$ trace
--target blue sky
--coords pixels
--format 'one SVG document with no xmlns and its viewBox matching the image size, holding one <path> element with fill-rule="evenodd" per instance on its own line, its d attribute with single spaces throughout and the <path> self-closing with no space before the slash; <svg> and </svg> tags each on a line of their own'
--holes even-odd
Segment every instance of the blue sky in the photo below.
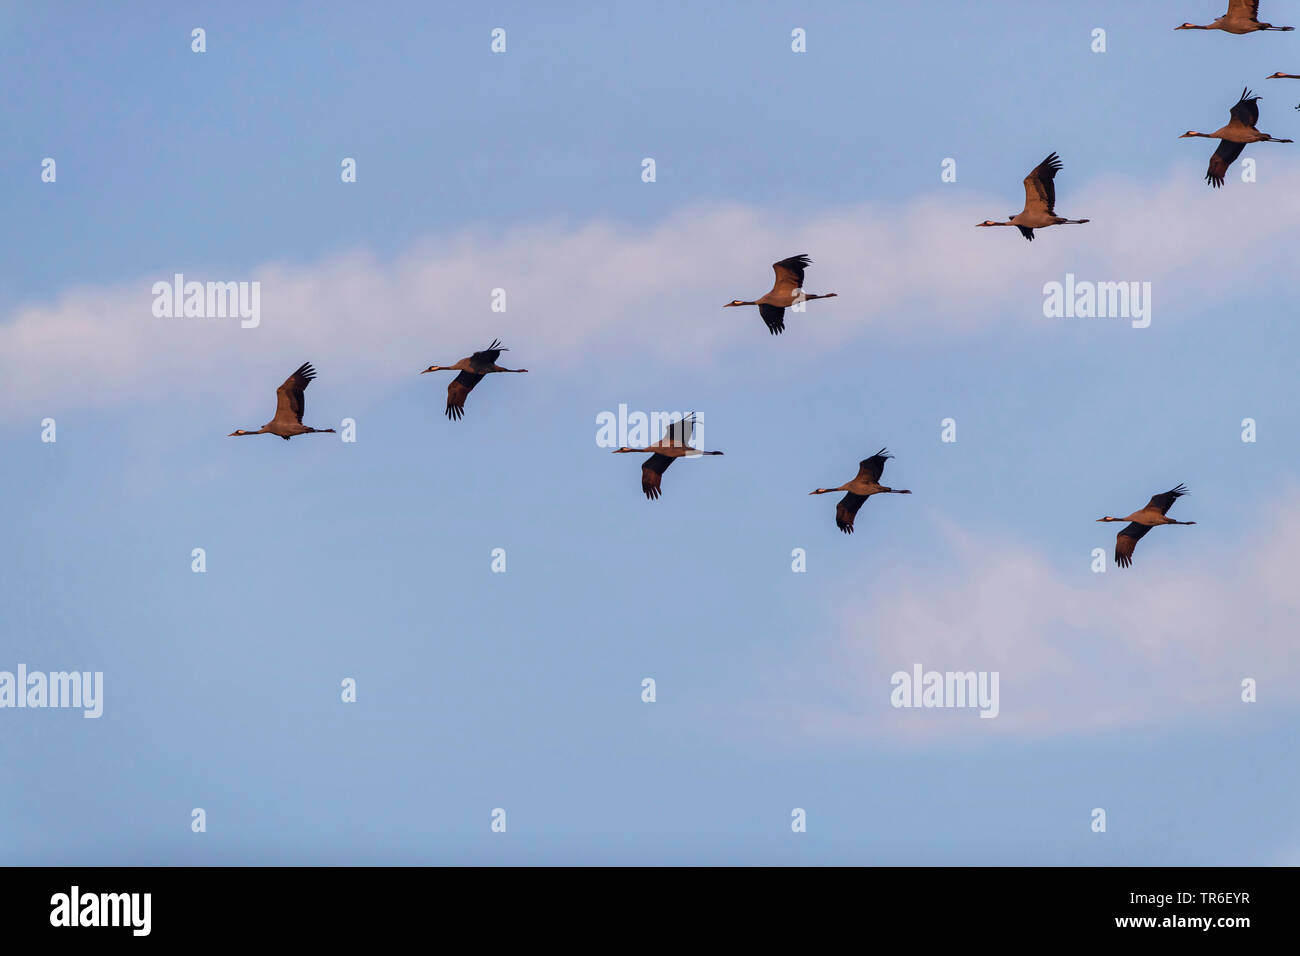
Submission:
<svg viewBox="0 0 1300 956">
<path fill-rule="evenodd" d="M 1220 127 L 1244 84 L 1262 94 L 1260 129 L 1300 140 L 1300 83 L 1263 77 L 1300 70 L 1300 33 L 1236 37 L 1171 29 L 1221 14 L 1218 1 L 1066 7 L 932 2 L 898 25 L 855 3 L 616 6 L 603 11 L 541 8 L 228 4 L 100 10 L 58 3 L 0 12 L 8 124 L 0 149 L 10 243 L 0 264 L 1 668 L 104 671 L 104 713 L 0 709 L 0 861 L 24 864 L 662 863 L 667 864 L 1293 864 L 1298 860 L 1294 577 L 1300 560 L 1292 252 L 1300 210 L 1300 147 L 1249 145 L 1257 182 L 1202 183 L 1212 144 L 1176 136 Z M 595 416 L 619 407 L 700 412 L 713 458 L 674 465 L 655 503 L 640 495 L 639 459 L 597 447 Z M 1000 717 L 891 709 L 891 673 L 924 667 L 1001 673 Z M 262 323 L 152 317 L 150 286 L 179 272 L 201 280 L 262 282 Z M 1065 277 L 1152 283 L 1153 321 L 1044 318 L 1042 286 Z M 1092 573 L 1092 549 L 1113 550 L 1115 526 L 1094 524 L 1182 481 L 1192 489 L 1170 514 L 1198 526 L 1153 530 L 1127 570 Z M 775 259 L 810 253 L 809 291 L 837 291 L 770 337 L 754 311 L 719 307 L 767 291 Z M 1023 175 L 1053 149 L 1061 154 L 1057 211 L 1092 223 L 1019 235 L 972 227 L 1021 208 Z M 308 359 L 320 373 L 306 393 L 307 424 L 357 423 L 357 437 L 225 438 L 268 420 L 275 386 Z M 442 417 L 447 376 L 419 376 L 497 338 L 527 375 L 485 380 L 456 424 Z M 833 488 L 882 445 L 895 452 L 883 480 L 914 495 L 869 500 L 850 538 L 835 530 Z M 1269 21 L 1300 22 L 1300 9 L 1272 0 Z M 1245 677 L 1259 681 L 1258 703 L 1238 700 Z M 357 159 L 358 182 L 340 183 L 342 158 Z M 507 30 L 507 53 L 489 52 L 492 28 Z M 207 30 L 207 53 L 190 52 L 191 28 Z M 1107 833 L 1089 830 L 1093 807 L 1107 809 Z M 507 833 L 489 831 L 494 807 L 507 809 Z M 808 832 L 790 832 L 794 807 L 808 811 Z M 192 808 L 207 811 L 207 833 L 190 832 Z M 57 160 L 57 182 L 40 182 L 42 158 Z M 793 28 L 807 30 L 807 53 L 790 52 Z M 490 311 L 491 289 L 507 290 L 507 312 Z M 343 678 L 357 680 L 357 702 L 339 701 Z M 957 420 L 957 442 L 940 442 L 942 419 Z M 1107 52 L 1090 52 L 1093 28 L 1107 30 Z"/>
</svg>

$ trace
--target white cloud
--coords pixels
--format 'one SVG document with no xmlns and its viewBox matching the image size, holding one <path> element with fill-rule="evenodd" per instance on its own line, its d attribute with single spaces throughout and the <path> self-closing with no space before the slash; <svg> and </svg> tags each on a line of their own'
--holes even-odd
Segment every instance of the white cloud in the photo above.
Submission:
<svg viewBox="0 0 1300 956">
<path fill-rule="evenodd" d="M 860 596 L 843 602 L 826 641 L 812 642 L 782 672 L 804 675 L 794 682 L 770 678 L 768 688 L 780 686 L 784 702 L 769 715 L 768 730 L 781 726 L 804 737 L 914 740 L 918 738 L 1039 736 L 1153 725 L 1181 718 L 1212 718 L 1232 709 L 1296 703 L 1300 658 L 1295 652 L 1294 617 L 1300 602 L 1293 582 L 1300 567 L 1300 494 L 1292 493 L 1229 549 L 1246 558 L 1225 563 L 1218 552 L 1199 565 L 1186 547 L 1199 528 L 1157 528 L 1139 545 L 1133 568 L 1093 574 L 1085 559 L 1067 570 L 1053 566 L 1026 542 L 1009 537 L 974 539 L 951 527 L 943 529 L 957 561 L 951 571 L 935 571 L 921 587 L 913 574 L 882 569 Z M 975 711 L 892 708 L 890 676 L 918 664 L 935 671 L 999 671 L 1001 715 L 981 720 Z M 1258 681 L 1261 704 L 1240 701 L 1242 678 Z M 1113 545 L 1114 528 L 1097 539 Z"/>
<path fill-rule="evenodd" d="M 1276 240 L 1300 214 L 1300 174 L 1280 172 L 1274 157 L 1265 156 L 1256 185 L 1232 181 L 1220 192 L 1206 188 L 1195 165 L 1178 166 L 1160 188 L 1110 178 L 1077 185 L 1070 169 L 1061 174 L 1060 211 L 1094 222 L 1044 231 L 1031 246 L 1012 229 L 976 230 L 974 223 L 1013 211 L 1023 197 L 1013 170 L 995 193 L 972 198 L 965 185 L 936 185 L 929 195 L 904 202 L 814 210 L 728 206 L 678 211 L 645 230 L 608 224 L 519 227 L 497 236 L 474 232 L 423 242 L 392 263 L 359 253 L 303 267 L 268 264 L 247 275 L 187 275 L 188 280 L 261 280 L 263 321 L 258 329 L 240 329 L 236 320 L 160 319 L 151 316 L 151 284 L 172 277 L 172 263 L 120 286 L 69 290 L 52 302 L 19 306 L 0 320 L 0 380 L 6 384 L 2 419 L 26 418 L 56 408 L 157 400 L 160 390 L 194 401 L 248 392 L 229 385 L 232 367 L 261 382 L 306 359 L 328 366 L 339 385 L 385 388 L 420 364 L 451 362 L 499 335 L 526 367 L 564 368 L 585 362 L 585 350 L 602 345 L 621 354 L 707 364 L 724 344 L 731 355 L 770 355 L 774 346 L 753 309 L 722 310 L 726 300 L 757 297 L 771 285 L 768 262 L 805 251 L 815 259 L 807 280 L 810 291 L 836 291 L 840 299 L 811 304 L 779 344 L 785 361 L 799 361 L 842 345 L 855 334 L 930 342 L 942 350 L 968 330 L 1042 323 L 1041 284 L 1072 270 L 1082 278 L 1154 281 L 1155 325 L 1176 321 L 1180 303 L 1224 301 L 1274 268 L 1287 268 L 1287 244 Z M 490 290 L 507 289 L 509 312 L 489 312 Z M 1184 294 L 1180 276 L 1214 277 Z"/>
</svg>

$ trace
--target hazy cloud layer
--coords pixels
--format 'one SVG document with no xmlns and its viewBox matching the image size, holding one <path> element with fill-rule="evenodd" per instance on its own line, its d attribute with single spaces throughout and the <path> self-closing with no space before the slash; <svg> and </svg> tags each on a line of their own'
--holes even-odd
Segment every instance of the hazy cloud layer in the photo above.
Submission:
<svg viewBox="0 0 1300 956">
<path fill-rule="evenodd" d="M 1019 210 L 1023 197 L 1018 171 L 1011 169 L 997 191 L 971 197 L 968 184 L 936 185 L 930 194 L 904 203 L 864 204 L 834 209 L 717 207 L 676 211 L 647 229 L 596 223 L 573 227 L 538 225 L 494 235 L 473 231 L 423 242 L 395 261 L 381 262 L 362 252 L 304 267 L 267 264 L 242 275 L 187 273 L 187 281 L 261 281 L 261 325 L 244 330 L 235 319 L 154 318 L 152 283 L 171 279 L 173 265 L 109 288 L 73 288 L 51 302 L 22 305 L 0 319 L 1 416 L 9 421 L 72 406 L 155 400 L 159 387 L 196 401 L 230 390 L 225 380 L 232 365 L 258 380 L 279 377 L 305 358 L 328 367 L 340 385 L 388 387 L 394 376 L 432 362 L 448 364 L 499 335 L 536 365 L 558 368 L 584 361 L 576 346 L 614 343 L 625 354 L 707 364 L 717 348 L 769 354 L 772 345 L 753 309 L 722 310 L 732 298 L 754 299 L 771 286 L 770 261 L 805 251 L 815 259 L 806 281 L 810 292 L 836 291 L 840 299 L 811 304 L 780 343 L 791 362 L 837 347 L 856 334 L 930 342 L 939 350 L 971 331 L 1053 321 L 1042 318 L 1042 285 L 1072 271 L 1082 279 L 1152 281 L 1157 325 L 1176 321 L 1186 277 L 1212 275 L 1223 301 L 1273 268 L 1289 268 L 1277 237 L 1300 212 L 1300 173 L 1281 173 L 1264 156 L 1256 185 L 1231 179 L 1222 192 L 1202 184 L 1198 164 L 1178 166 L 1157 189 L 1120 179 L 1096 179 L 1078 186 L 1074 169 L 1062 173 L 1059 204 L 1062 214 L 1093 219 L 1089 225 L 1055 227 L 1026 244 L 1014 229 L 976 230 L 974 223 Z M 496 315 L 488 308 L 492 289 L 506 289 L 508 312 Z M 1206 306 L 1206 283 L 1200 282 L 1195 301 Z"/>
</svg>

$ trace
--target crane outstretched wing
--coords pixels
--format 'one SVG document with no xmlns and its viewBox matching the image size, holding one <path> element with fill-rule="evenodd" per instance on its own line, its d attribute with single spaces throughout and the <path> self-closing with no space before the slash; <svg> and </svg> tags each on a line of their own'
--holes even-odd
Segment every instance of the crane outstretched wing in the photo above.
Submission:
<svg viewBox="0 0 1300 956">
<path fill-rule="evenodd" d="M 770 334 L 777 335 L 784 333 L 785 327 L 783 316 L 785 309 L 777 306 L 766 304 L 759 304 L 759 310 L 760 316 L 769 328 Z"/>
<path fill-rule="evenodd" d="M 847 534 L 853 533 L 854 518 L 863 503 L 867 500 L 867 496 L 859 495 L 849 491 L 837 504 L 835 517 L 837 528 Z"/>
<path fill-rule="evenodd" d="M 873 482 L 878 482 L 882 475 L 886 461 L 893 456 L 888 453 L 887 449 L 883 448 L 873 456 L 861 461 L 857 480 L 867 479 Z"/>
<path fill-rule="evenodd" d="M 811 260 L 806 253 L 781 260 L 773 264 L 776 280 L 773 291 L 792 290 L 802 287 L 804 281 L 805 269 L 811 264 Z"/>
<path fill-rule="evenodd" d="M 464 414 L 464 407 L 467 396 L 484 376 L 480 374 L 463 371 L 448 385 L 446 409 L 445 413 L 450 420 L 460 420 Z"/>
<path fill-rule="evenodd" d="M 317 374 L 310 363 L 303 363 L 277 390 L 277 408 L 273 421 L 301 424 L 305 408 L 304 391 Z"/>
<path fill-rule="evenodd" d="M 1206 182 L 1214 188 L 1219 188 L 1223 186 L 1226 174 L 1231 164 L 1241 154 L 1245 144 L 1223 140 L 1211 156 L 1206 175 Z"/>
<path fill-rule="evenodd" d="M 656 453 L 643 462 L 642 469 L 642 489 L 648 500 L 658 499 L 661 495 L 660 487 L 662 474 L 672 463 L 673 459 L 667 456 Z"/>
<path fill-rule="evenodd" d="M 670 424 L 665 428 L 659 444 L 679 447 L 688 445 L 693 437 L 696 419 L 695 413 L 691 412 Z"/>
<path fill-rule="evenodd" d="M 1054 176 L 1063 167 L 1057 155 L 1054 151 L 1023 179 L 1026 196 L 1026 211 L 1034 210 L 1054 215 L 1055 192 Z"/>
<path fill-rule="evenodd" d="M 501 347 L 499 340 L 494 339 L 490 346 L 485 350 L 475 351 L 470 358 L 473 365 L 494 365 L 499 358 L 502 351 L 507 350 Z"/>
<path fill-rule="evenodd" d="M 1259 0 L 1229 0 L 1227 16 L 1234 19 L 1247 16 L 1251 19 L 1258 19 L 1258 14 Z"/>
<path fill-rule="evenodd" d="M 1230 110 L 1231 119 L 1229 125 L 1239 125 L 1254 129 L 1258 121 L 1259 113 L 1257 102 L 1260 98 L 1244 87 L 1242 94 L 1238 101 Z"/>
<path fill-rule="evenodd" d="M 1150 500 L 1146 508 L 1155 510 L 1165 516 L 1169 509 L 1178 498 L 1188 493 L 1185 485 L 1181 484 L 1167 492 L 1155 495 Z"/>
<path fill-rule="evenodd" d="M 1117 536 L 1115 555 L 1116 564 L 1122 568 L 1129 567 L 1132 562 L 1132 556 L 1139 540 L 1150 530 L 1150 526 L 1140 524 L 1133 522 L 1122 529 Z"/>
</svg>

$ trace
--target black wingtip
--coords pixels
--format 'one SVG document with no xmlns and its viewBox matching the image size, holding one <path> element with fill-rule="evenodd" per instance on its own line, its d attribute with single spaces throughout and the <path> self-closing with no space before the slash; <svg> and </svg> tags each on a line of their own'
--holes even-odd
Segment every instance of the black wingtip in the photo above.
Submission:
<svg viewBox="0 0 1300 956">
<path fill-rule="evenodd" d="M 784 267 L 788 269 L 807 269 L 813 262 L 807 253 L 787 257 L 778 261 L 772 265 L 775 267 Z"/>
</svg>

